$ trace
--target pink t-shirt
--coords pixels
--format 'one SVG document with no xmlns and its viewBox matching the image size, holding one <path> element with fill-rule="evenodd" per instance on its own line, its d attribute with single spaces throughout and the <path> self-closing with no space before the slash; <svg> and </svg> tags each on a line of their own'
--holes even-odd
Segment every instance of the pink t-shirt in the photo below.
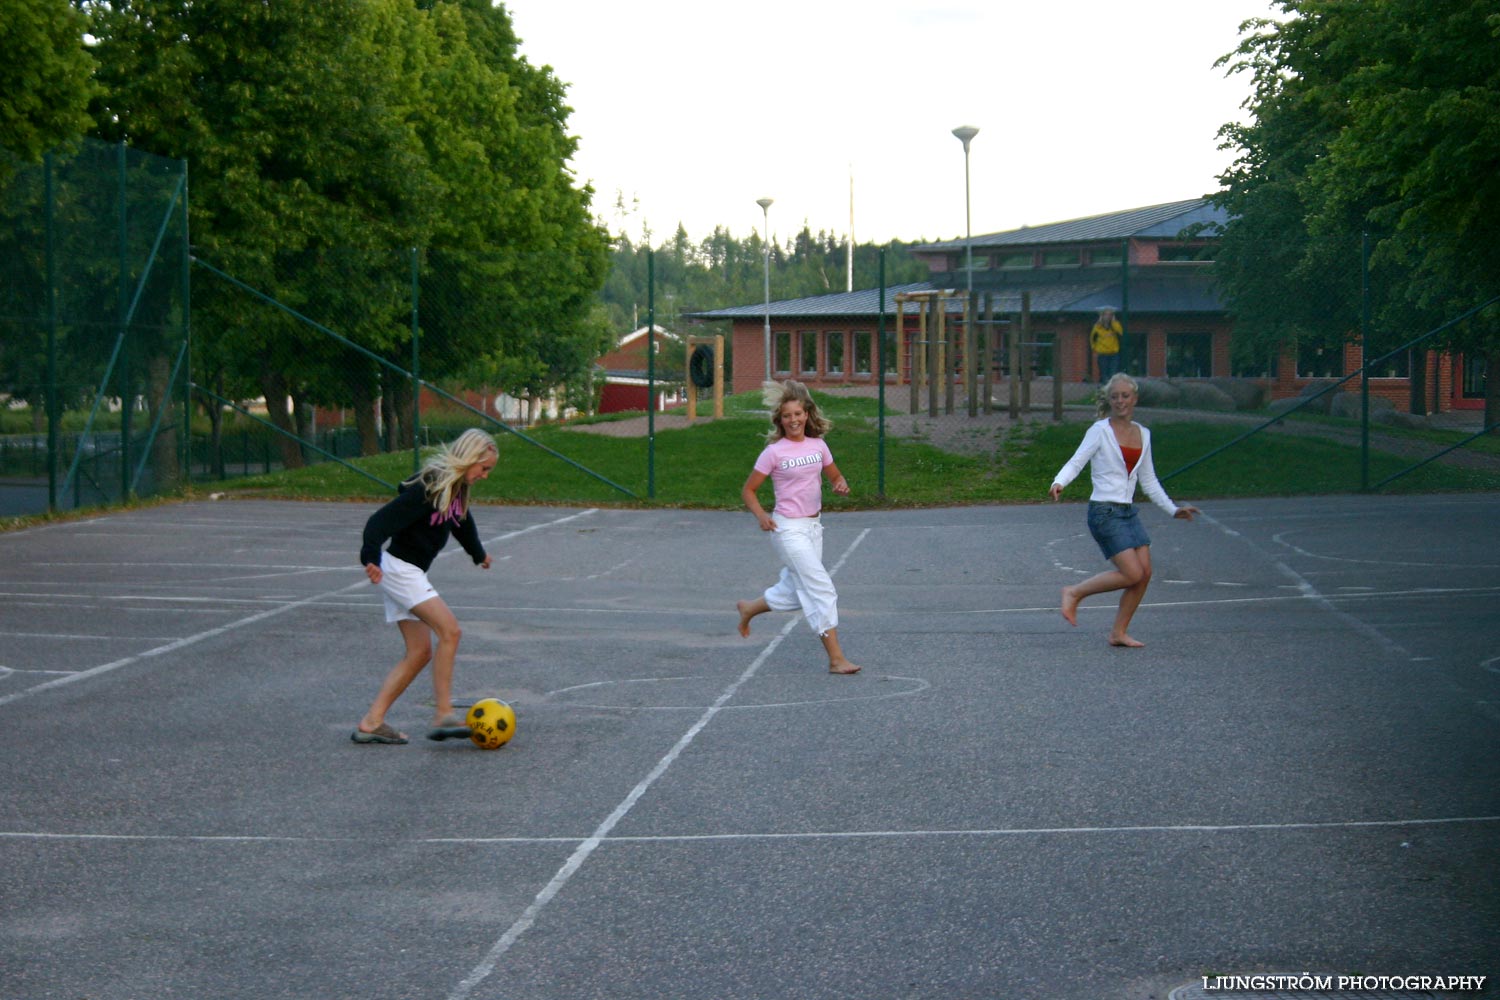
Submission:
<svg viewBox="0 0 1500 1000">
<path fill-rule="evenodd" d="M 833 457 L 826 443 L 820 438 L 806 437 L 798 443 L 784 438 L 768 445 L 756 460 L 754 470 L 770 476 L 775 496 L 774 512 L 790 517 L 810 517 L 820 514 L 822 493 L 821 478 L 824 469 L 833 465 Z"/>
</svg>

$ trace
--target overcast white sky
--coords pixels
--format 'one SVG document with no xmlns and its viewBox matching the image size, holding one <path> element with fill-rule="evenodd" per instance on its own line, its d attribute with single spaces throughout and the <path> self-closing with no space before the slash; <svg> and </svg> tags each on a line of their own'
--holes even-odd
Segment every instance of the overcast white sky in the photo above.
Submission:
<svg viewBox="0 0 1500 1000">
<path fill-rule="evenodd" d="M 690 0 L 505 0 L 528 61 L 549 66 L 568 87 L 569 129 L 581 142 L 572 166 L 579 180 L 594 185 L 596 215 L 639 243 L 647 225 L 654 246 L 669 238 L 680 221 L 696 242 L 721 224 L 741 238 L 764 228 L 758 197 L 771 197 L 770 232 L 784 242 L 805 224 L 842 235 L 849 231 L 852 174 L 854 235 L 857 242 L 960 238 L 965 233 L 964 152 L 952 129 L 964 124 L 980 128 L 970 150 L 970 218 L 974 235 L 1201 196 L 1213 190 L 1232 156 L 1218 149 L 1218 127 L 1242 118 L 1250 81 L 1214 68 L 1215 59 L 1236 47 L 1242 20 L 1275 14 L 1268 0 L 772 0 L 727 4 Z M 618 193 L 632 212 L 623 218 L 614 211 Z"/>
</svg>

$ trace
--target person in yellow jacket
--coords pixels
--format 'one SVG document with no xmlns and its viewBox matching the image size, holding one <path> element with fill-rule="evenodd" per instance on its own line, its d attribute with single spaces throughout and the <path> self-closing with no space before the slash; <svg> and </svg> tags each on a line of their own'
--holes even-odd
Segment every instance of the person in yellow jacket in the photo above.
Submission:
<svg viewBox="0 0 1500 1000">
<path fill-rule="evenodd" d="M 1112 375 L 1120 370 L 1120 352 L 1123 329 L 1121 323 L 1115 317 L 1113 307 L 1104 307 L 1099 310 L 1098 318 L 1090 331 L 1090 346 L 1097 359 L 1100 383 L 1107 383 Z"/>
</svg>

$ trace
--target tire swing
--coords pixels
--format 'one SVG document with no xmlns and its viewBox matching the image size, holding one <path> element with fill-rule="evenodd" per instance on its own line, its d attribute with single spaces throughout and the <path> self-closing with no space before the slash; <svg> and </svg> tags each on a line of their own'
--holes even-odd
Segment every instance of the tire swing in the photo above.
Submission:
<svg viewBox="0 0 1500 1000">
<path fill-rule="evenodd" d="M 714 370 L 714 351 L 712 347 L 706 344 L 700 344 L 692 349 L 689 364 L 689 376 L 694 386 L 700 389 L 708 389 L 713 387 L 715 383 Z"/>
<path fill-rule="evenodd" d="M 687 416 L 690 423 L 697 418 L 697 404 L 700 390 L 713 389 L 713 418 L 723 418 L 723 336 L 719 335 L 712 338 L 702 338 L 688 337 L 687 342 Z"/>
</svg>

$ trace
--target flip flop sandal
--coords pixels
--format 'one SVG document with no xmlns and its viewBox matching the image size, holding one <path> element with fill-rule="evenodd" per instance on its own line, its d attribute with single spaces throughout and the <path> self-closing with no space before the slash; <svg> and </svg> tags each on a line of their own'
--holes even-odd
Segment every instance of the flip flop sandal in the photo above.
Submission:
<svg viewBox="0 0 1500 1000">
<path fill-rule="evenodd" d="M 409 740 L 388 724 L 382 723 L 375 731 L 367 733 L 356 728 L 351 734 L 351 740 L 356 743 L 363 744 L 406 744 Z"/>
<path fill-rule="evenodd" d="M 435 741 L 443 741 L 449 739 L 468 739 L 472 733 L 466 722 L 465 717 L 455 712 L 450 712 L 437 721 L 427 733 L 427 739 Z"/>
</svg>

